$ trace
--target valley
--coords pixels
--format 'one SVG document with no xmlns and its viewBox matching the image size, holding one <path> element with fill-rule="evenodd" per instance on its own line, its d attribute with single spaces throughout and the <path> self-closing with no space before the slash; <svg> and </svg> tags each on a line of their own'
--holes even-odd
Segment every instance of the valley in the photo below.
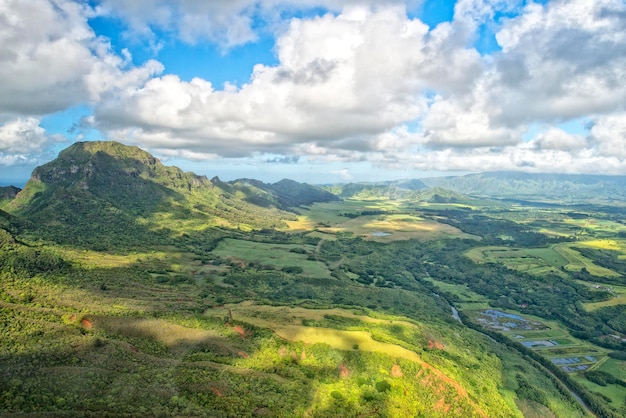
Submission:
<svg viewBox="0 0 626 418">
<path fill-rule="evenodd" d="M 56 160 L 39 168 L 19 195 L 2 202 L 0 227 L 0 416 L 275 416 L 332 417 L 336 416 L 615 417 L 626 415 L 626 221 L 621 202 L 596 202 L 584 205 L 540 196 L 533 202 L 470 196 L 417 184 L 317 187 L 288 182 L 272 185 L 250 180 L 230 182 L 203 178 L 163 165 L 142 150 L 113 143 L 91 143 L 64 150 Z"/>
</svg>

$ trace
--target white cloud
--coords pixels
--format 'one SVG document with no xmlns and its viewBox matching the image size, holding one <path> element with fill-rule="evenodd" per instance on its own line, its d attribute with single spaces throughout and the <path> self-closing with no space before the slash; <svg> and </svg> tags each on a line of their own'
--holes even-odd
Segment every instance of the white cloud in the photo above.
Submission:
<svg viewBox="0 0 626 418">
<path fill-rule="evenodd" d="M 599 156 L 608 157 L 615 157 L 626 161 L 626 112 L 621 112 L 599 118 L 591 130 L 591 137 L 595 144 Z"/>
<path fill-rule="evenodd" d="M 257 65 L 248 85 L 216 91 L 209 82 L 197 79 L 185 83 L 175 76 L 159 77 L 96 108 L 96 125 L 114 138 L 162 149 L 184 149 L 196 155 L 244 156 L 262 152 L 307 156 L 317 161 L 373 161 L 387 165 L 412 165 L 418 168 L 468 170 L 502 169 L 557 170 L 590 170 L 604 154 L 613 151 L 607 170 L 622 167 L 619 134 L 608 135 L 622 119 L 609 116 L 624 102 L 626 87 L 614 84 L 625 72 L 623 45 L 624 31 L 619 11 L 625 8 L 617 1 L 604 0 L 599 6 L 591 1 L 552 2 L 545 6 L 509 1 L 470 0 L 457 2 L 454 22 L 442 23 L 432 30 L 417 19 L 408 19 L 402 6 L 374 7 L 347 5 L 340 14 L 293 20 L 276 42 L 278 66 Z M 471 46 L 479 26 L 499 12 L 517 10 L 522 14 L 503 20 L 496 34 L 503 51 L 483 58 Z M 596 120 L 592 140 L 549 126 L 583 116 Z M 538 136 L 527 143 L 521 139 L 532 123 L 547 126 Z M 593 50 L 597 44 L 604 45 L 612 55 Z M 585 54 L 569 53 L 579 47 Z"/>
<path fill-rule="evenodd" d="M 322 7 L 337 13 L 347 7 L 365 5 L 376 7 L 397 6 L 415 8 L 423 1 L 419 0 L 404 1 L 400 0 L 377 0 L 373 1 L 353 0 L 234 0 L 227 1 L 217 0 L 136 0 L 132 1 L 118 0 L 100 0 L 96 9 L 98 14 L 119 17 L 128 25 L 131 36 L 138 36 L 142 38 L 155 38 L 155 32 L 162 31 L 174 34 L 178 39 L 191 44 L 202 42 L 213 42 L 226 49 L 256 40 L 258 36 L 259 24 L 266 25 L 271 30 L 273 26 L 282 27 L 279 17 L 284 10 L 299 11 Z"/>
<path fill-rule="evenodd" d="M 407 18 L 406 10 L 421 3 L 390 0 L 364 2 L 357 0 L 236 0 L 232 1 L 178 0 L 99 1 L 92 9 L 87 3 L 67 0 L 0 0 L 0 119 L 4 154 L 30 155 L 51 142 L 39 125 L 39 117 L 79 104 L 94 106 L 95 112 L 84 120 L 112 139 L 148 147 L 166 156 L 195 160 L 272 154 L 308 157 L 312 161 L 371 161 L 384 166 L 463 170 L 515 169 L 555 171 L 626 172 L 626 115 L 626 4 L 621 0 L 552 0 L 545 5 L 517 0 L 457 0 L 454 21 L 442 23 L 431 30 L 419 20 Z M 257 65 L 247 84 L 216 89 L 207 79 L 182 80 L 176 75 L 157 76 L 164 68 L 155 60 L 135 69 L 129 53 L 115 54 L 105 38 L 97 38 L 87 21 L 96 14 L 120 17 L 135 35 L 146 37 L 157 48 L 169 39 L 156 37 L 157 32 L 191 43 L 214 42 L 227 49 L 253 40 L 259 35 L 258 25 L 277 25 L 277 66 Z M 502 50 L 482 57 L 472 46 L 482 25 L 490 25 Z M 333 11 L 327 15 L 276 22 L 281 10 L 305 10 L 316 5 Z M 581 117 L 592 122 L 588 132 L 572 134 L 558 127 Z M 542 126 L 542 130 L 527 142 L 523 139 L 530 126 Z"/>
<path fill-rule="evenodd" d="M 19 153 L 30 153 L 42 150 L 49 140 L 44 129 L 39 126 L 39 120 L 34 118 L 25 118 L 6 123 L 0 127 L 0 152 Z"/>
<path fill-rule="evenodd" d="M 66 0 L 51 1 L 47 0 L 0 0 L 0 21 L 3 28 L 0 32 L 0 114 L 6 120 L 16 116 L 42 115 L 62 110 L 79 103 L 95 102 L 112 89 L 126 88 L 130 85 L 146 79 L 162 69 L 161 65 L 151 60 L 144 67 L 127 71 L 128 61 L 112 53 L 106 40 L 97 38 L 87 23 L 88 8 L 82 4 Z"/>
<path fill-rule="evenodd" d="M 550 127 L 547 131 L 539 133 L 533 142 L 538 149 L 545 150 L 575 151 L 587 148 L 587 141 L 585 137 L 581 135 L 573 135 L 559 128 Z"/>
<path fill-rule="evenodd" d="M 496 36 L 504 51 L 496 60 L 500 78 L 497 88 L 493 90 L 502 106 L 502 123 L 510 126 L 535 120 L 544 121 L 565 120 L 596 114 L 608 113 L 623 105 L 626 97 L 626 4 L 621 0 L 572 0 L 551 2 L 544 6 L 530 2 L 521 16 L 507 20 Z"/>
<path fill-rule="evenodd" d="M 549 2 L 546 6 L 530 3 L 516 16 L 504 20 L 496 36 L 503 51 L 484 58 L 484 71 L 467 93 L 458 91 L 436 97 L 423 120 L 425 144 L 438 147 L 501 147 L 521 143 L 523 134 L 531 123 L 556 124 L 581 117 L 592 117 L 619 111 L 626 102 L 626 18 L 626 4 L 619 0 L 573 0 Z M 460 20 L 452 23 L 451 28 L 460 22 L 475 26 L 498 10 L 509 10 L 519 6 L 516 2 L 469 0 L 456 3 L 455 16 Z M 557 149 L 574 152 L 587 146 L 585 139 L 553 129 L 536 138 L 534 145 L 544 149 Z M 544 158 L 552 158 L 549 154 L 543 153 Z"/>
<path fill-rule="evenodd" d="M 5 165 L 11 165 L 19 163 L 25 163 L 36 160 L 38 154 L 44 151 L 49 144 L 64 141 L 62 137 L 48 135 L 45 130 L 39 126 L 40 121 L 35 118 L 22 118 L 0 125 L 0 164 Z"/>
<path fill-rule="evenodd" d="M 115 137 L 122 137 L 132 126 L 133 140 L 152 147 L 186 147 L 196 151 L 243 155 L 258 151 L 285 153 L 305 143 L 324 148 L 362 151 L 379 148 L 373 138 L 396 130 L 407 122 L 421 118 L 428 108 L 428 99 L 423 93 L 427 90 L 441 89 L 447 92 L 464 91 L 481 72 L 480 55 L 460 44 L 451 45 L 445 40 L 455 36 L 453 29 L 442 28 L 429 35 L 428 27 L 416 19 L 408 19 L 403 8 L 391 7 L 373 11 L 368 8 L 350 7 L 337 17 L 331 14 L 311 19 L 293 19 L 289 28 L 277 41 L 277 52 L 280 64 L 274 67 L 257 65 L 250 82 L 239 89 L 214 90 L 212 84 L 199 79 L 185 82 L 172 75 L 151 80 L 142 88 L 122 94 L 118 100 L 102 104 L 96 111 L 97 126 Z"/>
</svg>

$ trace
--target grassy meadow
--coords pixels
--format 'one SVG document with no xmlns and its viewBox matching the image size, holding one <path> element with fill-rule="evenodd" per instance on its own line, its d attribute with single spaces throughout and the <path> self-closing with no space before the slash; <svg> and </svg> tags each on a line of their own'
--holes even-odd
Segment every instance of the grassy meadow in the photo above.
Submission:
<svg viewBox="0 0 626 418">
<path fill-rule="evenodd" d="M 331 236 L 337 233 L 349 233 L 367 240 L 379 242 L 388 242 L 413 239 L 426 240 L 435 240 L 449 238 L 479 238 L 465 233 L 453 226 L 410 213 L 415 211 L 410 203 L 384 199 L 363 201 L 349 200 L 341 202 L 317 203 L 304 210 L 299 210 L 300 214 L 295 221 L 286 221 L 289 231 L 298 232 L 315 230 L 327 236 Z M 360 215 L 369 212 L 381 212 L 374 215 Z"/>
</svg>

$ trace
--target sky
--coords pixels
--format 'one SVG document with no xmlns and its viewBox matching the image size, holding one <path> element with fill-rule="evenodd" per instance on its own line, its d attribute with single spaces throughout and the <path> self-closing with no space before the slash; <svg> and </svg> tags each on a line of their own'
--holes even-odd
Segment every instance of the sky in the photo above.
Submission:
<svg viewBox="0 0 626 418">
<path fill-rule="evenodd" d="M 113 140 L 143 148 L 158 157 L 165 164 L 224 180 L 246 177 L 273 183 L 285 177 L 311 184 L 387 180 L 501 170 L 626 175 L 626 0 L 377 0 L 133 0 L 0 0 L 0 184 L 24 185 L 34 167 L 54 159 L 59 151 L 78 141 Z"/>
</svg>

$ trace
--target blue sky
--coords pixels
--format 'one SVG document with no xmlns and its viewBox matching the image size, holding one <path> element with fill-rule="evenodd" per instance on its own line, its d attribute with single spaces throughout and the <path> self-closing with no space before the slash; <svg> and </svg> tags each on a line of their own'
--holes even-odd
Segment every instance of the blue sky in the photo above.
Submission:
<svg viewBox="0 0 626 418">
<path fill-rule="evenodd" d="M 313 183 L 383 180 L 495 170 L 613 174 L 626 174 L 626 86 L 623 69 L 626 65 L 626 6 L 622 0 L 517 1 L 513 0 L 404 1 L 314 0 L 233 1 L 95 0 L 84 2 L 68 0 L 8 0 L 0 3 L 0 18 L 9 23 L 0 36 L 0 184 L 24 184 L 33 168 L 54 158 L 60 150 L 79 140 L 115 140 L 144 148 L 168 164 L 228 180 L 246 176 L 270 182 L 286 178 Z"/>
</svg>

